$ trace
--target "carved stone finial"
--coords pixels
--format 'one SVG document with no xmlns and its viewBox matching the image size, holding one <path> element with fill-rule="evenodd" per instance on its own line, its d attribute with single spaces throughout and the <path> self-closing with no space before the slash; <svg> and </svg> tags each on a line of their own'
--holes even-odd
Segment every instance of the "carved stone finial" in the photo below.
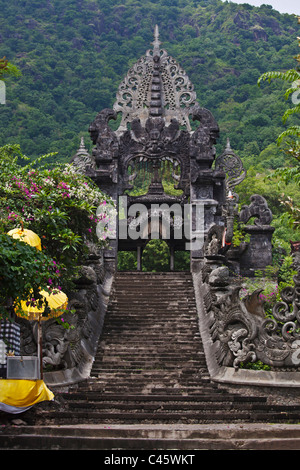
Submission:
<svg viewBox="0 0 300 470">
<path fill-rule="evenodd" d="M 158 27 L 156 24 L 155 33 L 155 39 L 153 45 L 154 45 L 153 54 L 153 67 L 151 87 L 150 109 L 149 113 L 150 117 L 158 117 L 163 116 L 162 88 L 162 84 L 160 66 L 160 45 Z"/>
<path fill-rule="evenodd" d="M 226 174 L 226 184 L 227 194 L 229 191 L 233 191 L 234 187 L 243 181 L 246 176 L 246 171 L 243 165 L 241 158 L 232 151 L 229 138 L 227 138 L 226 146 L 224 151 L 216 160 L 216 169 L 223 170 Z"/>
<path fill-rule="evenodd" d="M 79 148 L 75 155 L 72 158 L 70 162 L 75 170 L 76 171 L 80 173 L 85 173 L 87 169 L 92 168 L 94 167 L 95 163 L 92 158 L 85 146 L 83 137 L 82 135 Z"/>
<path fill-rule="evenodd" d="M 118 90 L 115 103 L 113 107 L 114 111 L 122 113 L 122 119 L 119 127 L 116 133 L 119 136 L 127 131 L 127 125 L 132 123 L 134 120 L 139 119 L 143 128 L 149 116 L 150 118 L 163 116 L 167 127 L 175 118 L 181 126 L 186 126 L 187 130 L 191 132 L 190 116 L 196 103 L 196 94 L 193 86 L 186 73 L 173 58 L 169 56 L 165 50 L 160 48 L 159 32 L 157 25 L 154 32 L 153 50 L 148 50 L 128 72 L 126 76 L 120 85 Z"/>
<path fill-rule="evenodd" d="M 154 42 L 152 43 L 154 47 L 153 48 L 153 57 L 155 56 L 159 56 L 160 54 L 160 48 L 161 42 L 159 40 L 159 30 L 158 25 L 155 26 L 154 35 Z"/>
<path fill-rule="evenodd" d="M 81 152 L 86 152 L 86 150 L 84 142 L 84 137 L 82 136 L 81 138 L 79 150 Z"/>
</svg>

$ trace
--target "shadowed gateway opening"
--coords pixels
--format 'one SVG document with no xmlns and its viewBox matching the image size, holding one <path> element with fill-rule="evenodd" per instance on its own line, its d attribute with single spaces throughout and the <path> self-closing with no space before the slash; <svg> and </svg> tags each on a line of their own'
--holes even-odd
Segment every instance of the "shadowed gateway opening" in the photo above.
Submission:
<svg viewBox="0 0 300 470">
<path fill-rule="evenodd" d="M 153 239 L 148 242 L 142 252 L 141 261 L 141 271 L 146 272 L 157 272 L 180 271 L 189 271 L 190 267 L 190 257 L 189 252 L 183 251 L 175 251 L 173 259 L 171 257 L 170 247 L 166 241 L 158 239 Z M 137 251 L 118 251 L 118 271 L 136 271 L 138 266 Z"/>
</svg>

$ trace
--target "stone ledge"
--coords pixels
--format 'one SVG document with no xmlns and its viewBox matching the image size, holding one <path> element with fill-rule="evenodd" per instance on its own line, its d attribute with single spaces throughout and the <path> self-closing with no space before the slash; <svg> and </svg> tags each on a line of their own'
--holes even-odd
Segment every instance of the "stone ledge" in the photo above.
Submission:
<svg viewBox="0 0 300 470">
<path fill-rule="evenodd" d="M 250 370 L 240 369 L 236 370 L 232 367 L 220 367 L 219 371 L 211 377 L 212 380 L 219 383 L 230 383 L 242 385 L 268 386 L 275 387 L 300 387 L 300 372 L 279 372 L 260 370 Z"/>
</svg>

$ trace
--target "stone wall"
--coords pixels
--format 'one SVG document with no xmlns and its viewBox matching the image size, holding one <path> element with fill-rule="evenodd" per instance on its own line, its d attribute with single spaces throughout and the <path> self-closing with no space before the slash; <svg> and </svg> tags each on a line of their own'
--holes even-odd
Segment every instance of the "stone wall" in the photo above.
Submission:
<svg viewBox="0 0 300 470">
<path fill-rule="evenodd" d="M 114 275 L 114 265 L 106 260 L 102 251 L 99 252 L 92 246 L 87 263 L 80 270 L 80 276 L 75 281 L 75 289 L 68 293 L 69 309 L 75 309 L 76 313 L 67 313 L 61 317 L 65 322 L 59 322 L 55 319 L 50 319 L 42 323 L 43 339 L 43 364 L 44 370 L 43 379 L 49 386 L 64 386 L 83 380 L 89 376 L 97 350 L 97 346 L 102 330 Z M 37 350 L 37 322 L 30 322 L 20 319 L 21 331 L 21 354 L 28 355 L 35 355 Z M 72 328 L 63 328 L 67 321 Z"/>
</svg>

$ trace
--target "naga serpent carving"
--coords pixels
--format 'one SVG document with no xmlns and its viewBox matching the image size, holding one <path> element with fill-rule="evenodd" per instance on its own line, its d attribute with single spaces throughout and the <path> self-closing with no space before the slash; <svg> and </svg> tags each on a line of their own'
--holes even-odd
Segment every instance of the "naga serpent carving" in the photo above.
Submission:
<svg viewBox="0 0 300 470">
<path fill-rule="evenodd" d="M 204 274 L 204 285 L 208 288 L 204 299 L 206 312 L 210 320 L 210 332 L 213 343 L 217 343 L 217 360 L 220 366 L 232 366 L 237 369 L 242 363 L 260 361 L 275 368 L 294 368 L 300 366 L 300 282 L 299 257 L 297 253 L 294 260 L 294 266 L 298 268 L 298 272 L 294 277 L 294 286 L 284 288 L 281 293 L 281 300 L 273 306 L 272 315 L 266 315 L 264 308 L 264 301 L 260 297 L 261 290 L 257 290 L 242 299 L 239 294 L 242 286 L 230 287 L 228 278 L 224 277 L 224 271 L 228 268 L 217 268 L 208 273 Z M 221 279 L 222 290 L 216 281 L 221 272 L 223 275 Z"/>
</svg>

